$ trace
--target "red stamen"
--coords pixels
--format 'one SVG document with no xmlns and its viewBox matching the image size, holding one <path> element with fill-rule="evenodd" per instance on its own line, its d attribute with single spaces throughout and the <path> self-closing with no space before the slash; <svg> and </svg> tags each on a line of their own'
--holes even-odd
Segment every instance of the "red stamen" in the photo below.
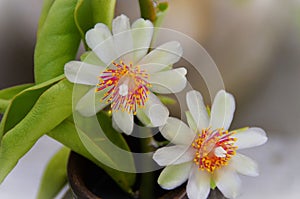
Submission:
<svg viewBox="0 0 300 199">
<path fill-rule="evenodd" d="M 117 68 L 113 69 L 108 69 L 101 74 L 99 78 L 99 83 L 98 83 L 96 91 L 100 91 L 107 88 L 111 88 L 107 91 L 102 99 L 112 103 L 110 107 L 114 110 L 119 110 L 136 113 L 137 106 L 139 107 L 143 107 L 148 99 L 149 89 L 147 88 L 151 86 L 147 81 L 149 75 L 143 70 L 141 70 L 139 66 L 127 65 L 122 61 L 120 61 L 120 64 L 114 62 L 113 65 Z M 121 86 L 124 85 L 127 90 L 124 91 L 124 87 Z"/>
</svg>

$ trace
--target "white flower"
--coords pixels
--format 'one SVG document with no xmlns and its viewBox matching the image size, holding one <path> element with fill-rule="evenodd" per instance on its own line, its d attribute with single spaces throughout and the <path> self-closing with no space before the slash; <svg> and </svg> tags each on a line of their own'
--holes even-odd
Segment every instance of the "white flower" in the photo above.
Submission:
<svg viewBox="0 0 300 199">
<path fill-rule="evenodd" d="M 257 128 L 246 128 L 234 131 L 228 131 L 234 115 L 235 107 L 234 96 L 222 90 L 217 93 L 212 106 L 210 119 L 208 114 L 201 95 L 198 91 L 192 91 L 188 92 L 186 97 L 189 110 L 186 114 L 189 126 L 178 119 L 170 117 L 167 121 L 166 125 L 160 128 L 162 135 L 174 145 L 161 148 L 154 153 L 153 159 L 161 166 L 166 166 L 159 177 L 158 182 L 163 189 L 173 189 L 188 181 L 186 190 L 189 198 L 194 199 L 206 199 L 210 191 L 211 183 L 216 185 L 226 198 L 234 198 L 239 194 L 240 184 L 240 179 L 237 173 L 239 173 L 250 176 L 258 176 L 258 171 L 257 164 L 251 159 L 239 153 L 236 153 L 236 150 L 257 146 L 264 144 L 267 140 L 264 130 Z"/>
<path fill-rule="evenodd" d="M 122 14 L 114 19 L 112 25 L 112 33 L 106 25 L 99 23 L 92 29 L 86 33 L 86 41 L 88 45 L 92 50 L 85 58 L 83 62 L 75 61 L 71 61 L 65 65 L 65 74 L 69 81 L 80 84 L 90 85 L 94 87 L 76 104 L 76 109 L 84 116 L 88 117 L 94 115 L 109 104 L 111 104 L 114 126 L 127 134 L 131 133 L 133 129 L 133 115 L 136 115 L 145 125 L 154 126 L 161 126 L 165 123 L 169 115 L 169 111 L 152 92 L 165 94 L 179 92 L 186 86 L 186 68 L 180 68 L 172 69 L 171 66 L 179 60 L 183 52 L 180 44 L 175 41 L 168 42 L 160 46 L 148 53 L 153 33 L 153 25 L 150 21 L 142 19 L 137 20 L 130 26 L 129 18 Z"/>
</svg>

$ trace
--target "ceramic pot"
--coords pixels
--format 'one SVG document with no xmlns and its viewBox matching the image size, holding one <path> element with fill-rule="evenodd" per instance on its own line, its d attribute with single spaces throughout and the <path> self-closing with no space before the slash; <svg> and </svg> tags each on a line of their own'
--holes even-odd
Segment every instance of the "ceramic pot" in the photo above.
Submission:
<svg viewBox="0 0 300 199">
<path fill-rule="evenodd" d="M 71 190 L 74 198 L 79 199 L 134 199 L 135 197 L 130 196 L 123 192 L 111 178 L 100 168 L 90 161 L 74 152 L 70 153 L 67 170 L 68 172 L 68 178 Z M 154 188 L 155 194 L 155 198 L 160 199 L 189 199 L 186 195 L 185 188 L 186 184 L 185 184 L 174 190 L 170 191 L 166 191 L 157 186 Z M 212 190 L 208 198 L 211 199 L 226 199 L 217 189 L 213 191 Z M 161 173 L 159 171 L 157 174 Z"/>
<path fill-rule="evenodd" d="M 67 169 L 69 185 L 73 194 L 74 198 L 79 199 L 107 199 L 105 198 L 131 199 L 131 197 L 127 196 L 105 172 L 90 161 L 74 152 L 71 152 L 69 158 Z"/>
</svg>

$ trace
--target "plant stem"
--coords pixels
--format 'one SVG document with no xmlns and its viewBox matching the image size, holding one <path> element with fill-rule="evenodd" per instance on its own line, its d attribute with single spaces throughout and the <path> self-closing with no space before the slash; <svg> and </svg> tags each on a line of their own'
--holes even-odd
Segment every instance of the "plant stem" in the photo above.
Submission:
<svg viewBox="0 0 300 199">
<path fill-rule="evenodd" d="M 147 172 L 149 173 L 145 173 L 141 174 L 141 180 L 139 196 L 140 199 L 153 199 L 154 197 L 154 176 L 152 172 Z"/>
<path fill-rule="evenodd" d="M 142 173 L 141 176 L 141 181 L 139 191 L 139 198 L 142 199 L 153 199 L 154 197 L 154 186 L 155 180 L 153 172 L 149 172 L 145 173 Z M 141 148 L 141 152 L 144 153 L 151 152 L 152 150 L 151 143 L 150 145 L 152 137 L 144 139 L 140 139 Z M 153 164 L 152 158 L 151 160 L 149 156 L 149 159 L 148 159 L 142 163 L 147 168 L 149 168 L 149 165 Z M 148 129 L 144 129 L 148 131 L 153 131 L 149 128 Z M 150 132 L 149 132 L 150 134 L 152 133 Z"/>
<path fill-rule="evenodd" d="M 141 15 L 142 18 L 147 19 L 148 19 L 153 22 L 156 20 L 156 15 L 155 6 L 153 0 L 139 0 L 140 9 Z"/>
</svg>

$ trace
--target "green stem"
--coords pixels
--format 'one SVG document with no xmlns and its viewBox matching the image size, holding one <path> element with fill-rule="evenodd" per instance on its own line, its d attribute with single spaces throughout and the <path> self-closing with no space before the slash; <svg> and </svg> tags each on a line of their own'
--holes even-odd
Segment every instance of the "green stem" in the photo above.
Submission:
<svg viewBox="0 0 300 199">
<path fill-rule="evenodd" d="M 150 21 L 155 22 L 156 18 L 156 10 L 153 0 L 139 0 L 140 9 L 141 15 L 141 17 L 145 19 L 149 19 Z"/>
<path fill-rule="evenodd" d="M 154 186 L 155 180 L 153 172 L 148 172 L 146 173 L 142 173 L 141 176 L 141 180 L 139 192 L 140 193 L 139 196 L 140 199 L 153 199 L 154 197 Z M 150 152 L 154 150 L 153 149 L 151 145 L 151 143 L 152 137 L 145 139 L 140 139 L 141 148 L 141 152 L 144 153 Z M 148 160 L 143 162 L 143 166 L 144 164 L 148 169 L 150 164 L 154 164 L 153 163 L 150 159 Z M 152 131 L 151 130 L 151 129 L 147 129 L 147 131 Z M 152 132 L 148 132 L 150 133 Z"/>
</svg>

